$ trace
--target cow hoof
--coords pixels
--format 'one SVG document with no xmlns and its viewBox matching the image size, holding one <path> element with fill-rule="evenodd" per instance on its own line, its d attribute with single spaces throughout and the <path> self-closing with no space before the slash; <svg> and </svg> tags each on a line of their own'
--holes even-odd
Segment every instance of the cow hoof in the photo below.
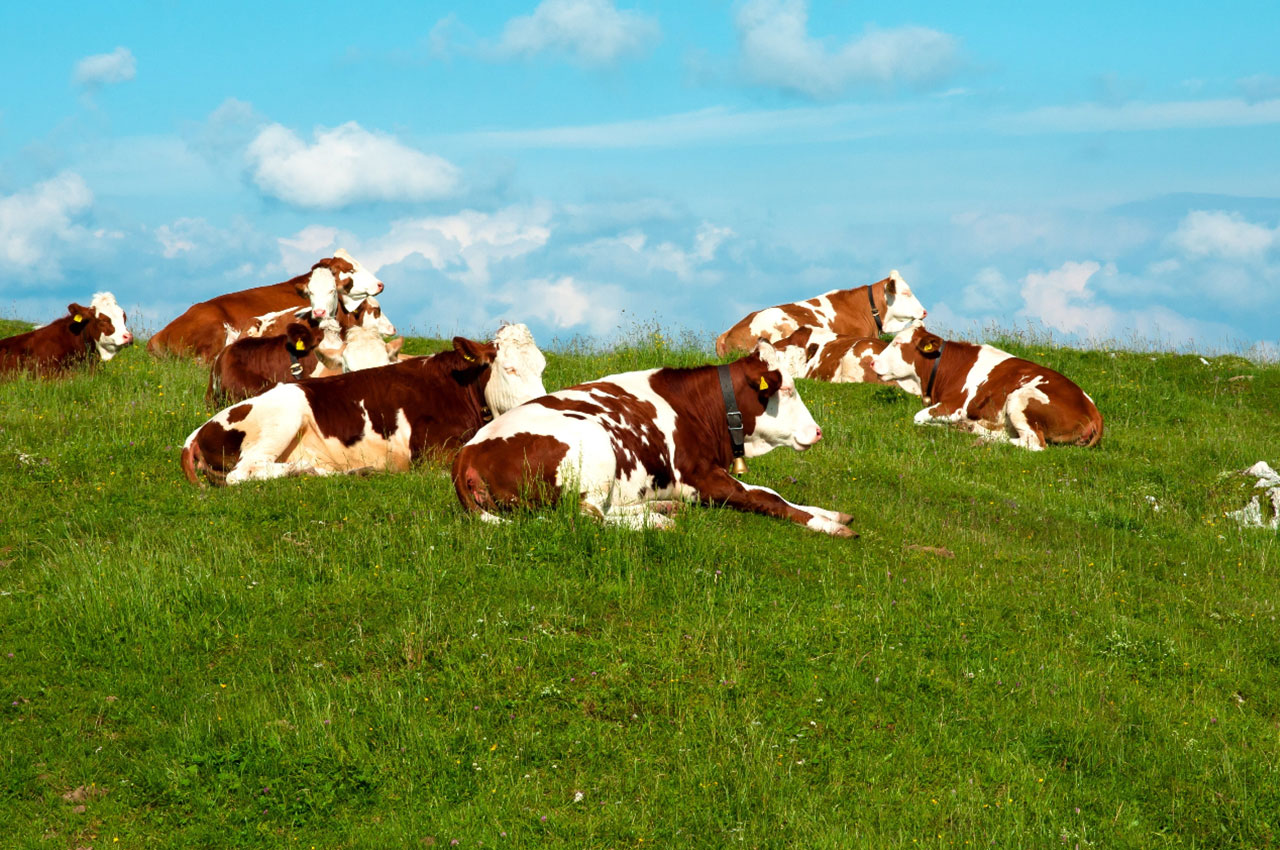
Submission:
<svg viewBox="0 0 1280 850">
<path fill-rule="evenodd" d="M 831 532 L 832 535 L 837 537 L 853 539 L 859 537 L 859 534 L 850 529 L 846 526 L 841 525 Z"/>
<path fill-rule="evenodd" d="M 665 501 L 655 501 L 646 504 L 650 512 L 665 515 L 672 515 L 678 512 L 684 507 L 684 503 L 672 500 Z"/>
<path fill-rule="evenodd" d="M 842 512 L 836 512 L 838 522 L 842 525 L 848 525 L 853 520 L 853 516 Z"/>
<path fill-rule="evenodd" d="M 378 470 L 373 466 L 365 466 L 345 471 L 347 475 L 366 477 L 372 475 Z"/>
</svg>

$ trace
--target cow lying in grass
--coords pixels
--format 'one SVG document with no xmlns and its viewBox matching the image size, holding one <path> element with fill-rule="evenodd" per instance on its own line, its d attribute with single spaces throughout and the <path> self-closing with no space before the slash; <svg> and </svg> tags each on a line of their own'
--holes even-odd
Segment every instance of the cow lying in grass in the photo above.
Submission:
<svg viewBox="0 0 1280 850">
<path fill-rule="evenodd" d="M 774 343 L 784 368 L 793 376 L 836 383 L 884 383 L 870 366 L 873 360 L 888 344 L 877 337 L 859 337 L 837 334 L 821 328 L 805 327 Z"/>
<path fill-rule="evenodd" d="M 457 494 L 464 507 L 493 522 L 496 510 L 522 505 L 554 504 L 565 497 L 611 525 L 665 527 L 671 523 L 663 514 L 677 506 L 672 500 L 695 500 L 788 519 L 817 531 L 841 537 L 856 536 L 846 525 L 850 515 L 789 502 L 768 488 L 741 483 L 726 471 L 734 456 L 717 366 L 689 368 L 662 368 L 613 375 L 532 400 L 485 426 L 459 453 L 452 468 Z M 746 457 L 757 456 L 784 445 L 803 452 L 821 439 L 822 432 L 799 397 L 792 378 L 777 368 L 777 355 L 770 343 L 760 340 L 754 352 L 727 366 L 735 402 L 740 411 Z"/>
<path fill-rule="evenodd" d="M 126 316 L 110 292 L 101 292 L 94 295 L 88 308 L 72 302 L 68 307 L 68 315 L 28 332 L 0 340 L 0 375 L 26 370 L 38 376 L 49 376 L 61 373 L 80 362 L 112 359 L 120 349 L 132 343 L 134 337 L 125 325 Z"/>
<path fill-rule="evenodd" d="M 990 440 L 1007 441 L 1032 451 L 1042 450 L 1048 443 L 1093 446 L 1100 441 L 1103 430 L 1102 417 L 1090 397 L 1071 381 L 1055 371 L 989 346 L 943 339 L 921 327 L 901 331 L 872 364 L 879 377 L 894 382 L 911 394 L 922 396 L 926 406 L 913 417 L 916 424 L 953 425 Z"/>
<path fill-rule="evenodd" d="M 201 471 L 212 483 L 226 484 L 304 474 L 322 475 L 367 470 L 403 470 L 427 452 L 457 448 L 477 432 L 488 418 L 545 393 L 541 378 L 546 362 L 525 325 L 505 325 L 488 344 L 455 336 L 452 349 L 424 358 L 413 358 L 393 365 L 292 384 L 282 384 L 218 413 L 187 437 L 181 459 L 185 476 L 195 484 Z"/>
<path fill-rule="evenodd" d="M 898 272 L 894 269 L 888 277 L 870 285 L 843 290 L 833 290 L 805 301 L 779 305 L 750 313 L 721 335 L 716 341 L 716 352 L 720 357 L 734 351 L 750 351 L 759 337 L 774 342 L 804 327 L 822 328 L 838 334 L 856 337 L 872 337 L 882 333 L 892 334 L 923 322 L 928 313 Z"/>
<path fill-rule="evenodd" d="M 226 344 L 225 325 L 241 332 L 259 317 L 269 312 L 290 311 L 308 314 L 316 320 L 339 317 L 355 312 L 364 298 L 383 292 L 384 284 L 343 250 L 339 250 L 331 257 L 321 259 L 308 272 L 283 282 L 225 294 L 191 306 L 148 340 L 147 350 L 154 355 L 192 355 L 203 361 L 210 361 Z M 355 322 L 342 319 L 344 327 Z"/>
<path fill-rule="evenodd" d="M 385 343 L 377 330 L 354 326 L 341 335 L 335 335 L 336 348 L 326 348 L 324 332 L 305 323 L 296 321 L 288 324 L 280 334 L 262 337 L 244 337 L 233 342 L 218 353 L 211 365 L 206 400 L 209 404 L 234 402 L 260 394 L 278 383 L 293 383 L 305 378 L 324 377 L 387 365 L 394 362 L 403 343 L 403 337 Z"/>
</svg>

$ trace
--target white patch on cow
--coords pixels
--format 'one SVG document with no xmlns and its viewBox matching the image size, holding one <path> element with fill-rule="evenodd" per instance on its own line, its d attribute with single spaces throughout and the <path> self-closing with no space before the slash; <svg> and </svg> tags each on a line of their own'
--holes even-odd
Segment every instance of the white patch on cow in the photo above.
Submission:
<svg viewBox="0 0 1280 850">
<path fill-rule="evenodd" d="M 286 316 L 293 316 L 304 320 L 309 312 L 308 308 L 297 308 L 291 307 L 258 316 L 250 320 L 246 325 L 243 334 L 248 337 L 260 337 L 273 325 Z"/>
<path fill-rule="evenodd" d="M 227 476 L 226 483 L 231 486 L 250 480 L 265 480 L 294 475 L 328 475 L 364 467 L 403 470 L 410 464 L 410 425 L 403 410 L 396 411 L 396 428 L 387 439 L 373 429 L 368 413 L 361 404 L 363 427 L 359 437 L 351 446 L 338 439 L 324 436 L 317 427 L 305 394 L 296 384 L 279 384 L 262 394 L 221 411 L 209 420 L 244 434 L 240 459 Z M 246 406 L 251 409 L 239 422 L 230 422 L 231 412 Z M 185 442 L 188 446 L 199 432 L 198 428 Z"/>
<path fill-rule="evenodd" d="M 335 275 L 327 267 L 321 266 L 312 270 L 305 286 L 305 292 L 311 306 L 311 315 L 315 318 L 320 319 L 335 315 L 338 308 L 338 300 L 337 281 Z"/>
<path fill-rule="evenodd" d="M 362 318 L 362 325 L 375 330 L 385 336 L 395 336 L 396 328 L 383 311 L 376 298 L 369 296 L 364 299 L 366 310 Z"/>
<path fill-rule="evenodd" d="M 224 348 L 231 345 L 241 337 L 242 332 L 229 323 L 223 323 L 224 333 Z"/>
<path fill-rule="evenodd" d="M 494 343 L 497 348 L 497 353 L 491 367 L 491 373 L 485 389 L 485 399 L 494 416 L 498 416 L 531 399 L 547 395 L 541 379 L 546 365 L 545 357 L 537 347 L 533 337 L 527 326 L 523 324 L 510 324 L 502 327 L 495 336 Z"/>
<path fill-rule="evenodd" d="M 882 319 L 883 333 L 896 334 L 906 329 L 922 325 L 927 312 L 896 269 L 890 272 L 889 278 L 894 282 L 895 294 L 888 294 L 887 285 L 885 294 L 887 307 Z"/>
<path fill-rule="evenodd" d="M 1038 388 L 1047 381 L 1041 376 L 1036 376 L 1010 393 L 1001 409 L 1001 423 L 1011 434 L 1011 443 L 1036 452 L 1044 449 L 1045 444 L 1028 423 L 1026 409 L 1030 402 L 1035 401 L 1045 404 L 1049 403 L 1049 396 Z"/>
<path fill-rule="evenodd" d="M 758 339 L 763 338 L 773 341 L 788 336 L 796 331 L 800 326 L 794 319 L 782 310 L 776 307 L 770 307 L 758 312 L 752 320 L 749 326 L 751 336 Z"/>
<path fill-rule="evenodd" d="M 872 360 L 872 368 L 882 380 L 897 383 L 900 388 L 913 395 L 923 396 L 921 377 L 917 375 L 915 367 L 908 363 L 902 353 L 906 348 L 914 345 L 914 327 L 900 331 L 886 348 Z"/>
<path fill-rule="evenodd" d="M 341 295 L 344 308 L 349 312 L 354 312 L 364 299 L 381 293 L 384 288 L 384 284 L 343 249 L 339 249 L 334 252 L 333 256 L 351 263 L 355 267 L 349 278 L 350 282 L 349 289 L 344 286 Z M 394 329 L 387 333 L 395 333 Z M 348 278 L 344 277 L 344 284 Z"/>
<path fill-rule="evenodd" d="M 755 426 L 751 434 L 745 435 L 744 449 L 746 457 L 755 457 L 766 453 L 779 446 L 787 445 L 801 452 L 821 440 L 821 430 L 799 396 L 793 377 L 787 370 L 782 358 L 771 343 L 760 340 L 755 351 L 770 369 L 778 369 L 782 376 L 782 383 L 778 391 L 771 396 L 763 414 L 756 418 Z"/>
<path fill-rule="evenodd" d="M 967 409 L 978 390 L 989 378 L 991 372 L 997 364 L 1012 358 L 1011 354 L 985 344 L 980 346 L 977 359 L 966 376 L 963 388 L 964 400 L 961 409 Z"/>
<path fill-rule="evenodd" d="M 394 362 L 390 344 L 384 342 L 378 330 L 364 327 L 353 327 L 346 330 L 345 343 L 342 349 L 341 358 L 343 372 L 351 372 L 388 365 Z"/>
<path fill-rule="evenodd" d="M 126 326 L 124 312 L 117 302 L 113 294 L 109 292 L 100 292 L 94 294 L 89 306 L 99 315 L 110 319 L 114 329 L 112 334 L 100 336 L 96 342 L 97 351 L 102 361 L 109 361 L 123 347 L 132 341 L 132 335 Z"/>
</svg>

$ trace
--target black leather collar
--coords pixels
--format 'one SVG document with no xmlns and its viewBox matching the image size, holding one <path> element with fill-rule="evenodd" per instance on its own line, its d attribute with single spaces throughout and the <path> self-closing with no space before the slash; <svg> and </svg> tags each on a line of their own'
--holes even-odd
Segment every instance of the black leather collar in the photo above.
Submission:
<svg viewBox="0 0 1280 850">
<path fill-rule="evenodd" d="M 731 377 L 728 365 L 721 365 L 717 367 L 720 386 L 726 412 L 728 430 L 734 458 L 740 458 L 744 456 L 744 426 L 741 412 L 738 408 L 733 390 Z"/>
<path fill-rule="evenodd" d="M 868 293 L 868 298 L 872 315 L 876 323 L 878 333 L 883 333 L 883 325 L 880 314 L 874 302 L 873 290 L 874 284 L 867 287 Z"/>
<path fill-rule="evenodd" d="M 933 389 L 939 362 L 946 345 L 946 340 L 942 341 L 932 365 L 923 398 L 924 403 L 926 407 L 931 406 L 933 402 L 932 397 Z"/>
</svg>

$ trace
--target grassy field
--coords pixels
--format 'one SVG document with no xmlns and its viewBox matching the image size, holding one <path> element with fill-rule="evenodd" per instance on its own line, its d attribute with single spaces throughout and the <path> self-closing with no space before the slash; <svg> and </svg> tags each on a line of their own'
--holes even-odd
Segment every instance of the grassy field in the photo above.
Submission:
<svg viewBox="0 0 1280 850">
<path fill-rule="evenodd" d="M 616 531 L 559 511 L 492 528 L 462 514 L 443 466 L 367 478 L 291 479 L 218 490 L 192 488 L 179 472 L 178 446 L 205 417 L 203 370 L 191 364 L 153 361 L 137 346 L 97 372 L 46 384 L 22 378 L 0 385 L 0 843 L 3 848 L 846 847 L 1270 847 L 1280 843 L 1280 544 L 1275 532 L 1239 529 L 1223 518 L 1216 477 L 1263 459 L 1280 466 L 1280 369 L 1229 357 L 1069 350 L 1046 342 L 1005 340 L 1003 346 L 1065 372 L 1093 395 L 1107 422 L 1101 447 L 1031 453 L 909 423 L 919 402 L 886 387 L 799 383 L 827 437 L 805 455 L 782 449 L 752 462 L 748 480 L 776 488 L 791 500 L 852 512 L 860 540 L 840 541 L 783 522 L 719 509 L 685 509 L 674 532 Z M 609 352 L 570 347 L 548 352 L 548 389 L 631 368 L 705 361 L 693 345 L 640 334 Z M 414 339 L 408 352 L 434 351 L 441 343 Z"/>
</svg>

